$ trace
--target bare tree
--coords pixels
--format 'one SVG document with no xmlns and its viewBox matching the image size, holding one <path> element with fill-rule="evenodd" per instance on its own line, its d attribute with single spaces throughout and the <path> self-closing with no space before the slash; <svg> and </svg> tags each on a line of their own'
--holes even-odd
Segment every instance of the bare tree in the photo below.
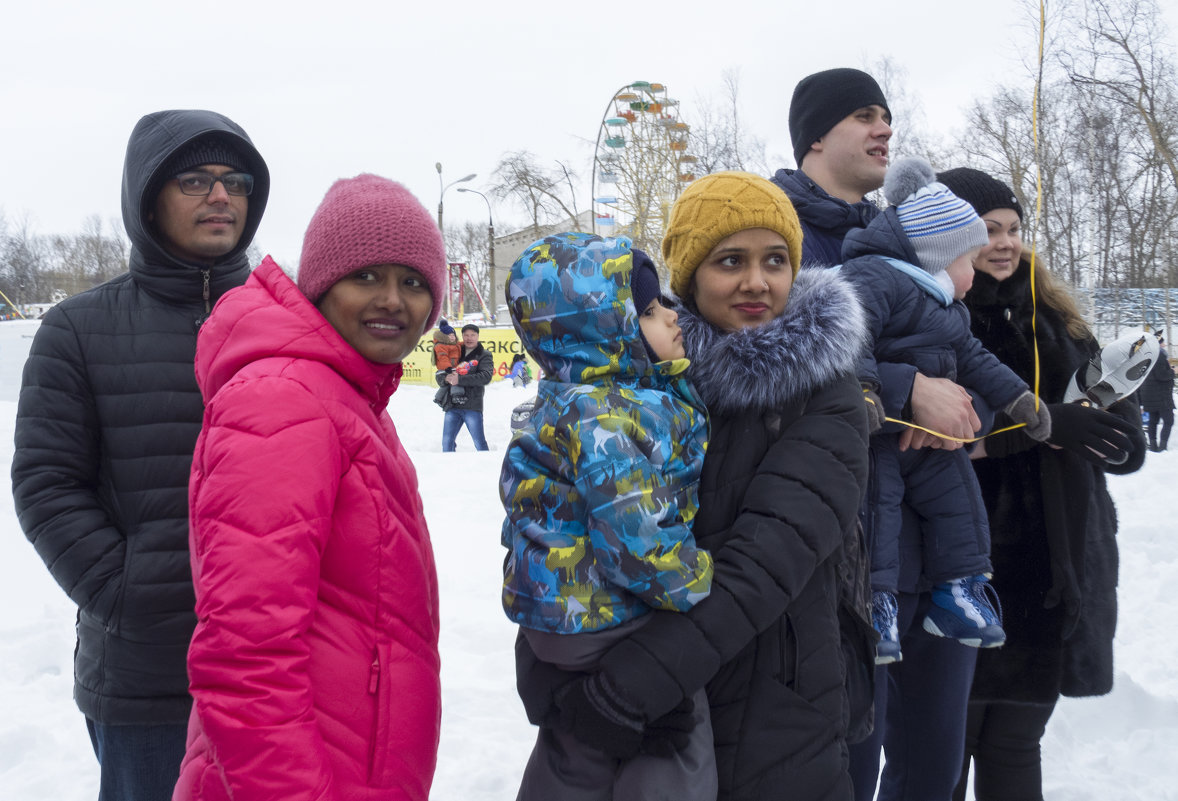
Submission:
<svg viewBox="0 0 1178 801">
<path fill-rule="evenodd" d="M 692 113 L 693 121 L 689 135 L 690 151 L 698 160 L 695 172 L 701 175 L 723 170 L 739 170 L 762 174 L 769 174 L 764 141 L 750 134 L 744 126 L 740 97 L 739 70 L 729 69 L 722 73 L 722 95 L 717 99 L 699 99 Z"/>
<path fill-rule="evenodd" d="M 929 129 L 921 101 L 908 90 L 911 84 L 906 70 L 890 56 L 883 56 L 864 68 L 876 79 L 882 89 L 895 123 L 889 149 L 891 160 L 905 156 L 921 156 L 934 165 L 945 165 L 948 154 L 945 147 Z"/>
<path fill-rule="evenodd" d="M 1086 42 L 1086 46 L 1061 49 L 1059 60 L 1072 81 L 1134 111 L 1167 170 L 1174 187 L 1178 190 L 1178 110 L 1174 83 L 1175 69 L 1160 41 L 1165 34 L 1165 26 L 1154 0 L 1086 0 L 1076 6 L 1077 17 L 1072 22 Z"/>
<path fill-rule="evenodd" d="M 465 264 L 470 278 L 474 283 L 490 311 L 494 310 L 495 305 L 492 298 L 493 280 L 488 243 L 488 235 L 486 225 L 480 222 L 472 222 L 468 221 L 458 226 L 446 226 L 445 235 L 446 252 L 450 261 Z M 462 305 L 466 312 L 481 309 L 482 305 L 478 296 L 472 288 L 464 283 L 462 287 Z M 454 272 L 453 281 L 459 281 L 458 275 Z"/>
<path fill-rule="evenodd" d="M 1152 286 L 1169 280 L 1168 254 L 1173 247 L 1178 206 L 1173 166 L 1174 120 L 1172 73 L 1156 38 L 1160 23 L 1152 0 L 1083 0 L 1058 12 L 1048 21 L 1044 61 L 1029 66 L 1037 82 L 1038 106 L 1032 107 L 1031 91 L 1000 87 L 991 98 L 976 103 L 970 113 L 968 131 L 958 142 L 969 163 L 1010 182 L 1028 214 L 1027 228 L 1054 271 L 1078 286 Z"/>
<path fill-rule="evenodd" d="M 1175 89 L 1171 47 L 1162 44 L 1166 31 L 1154 0 L 1086 0 L 1067 7 L 1060 21 L 1070 45 L 1059 48 L 1055 60 L 1074 89 L 1075 104 L 1086 124 L 1081 152 L 1085 154 L 1088 168 L 1084 190 L 1094 199 L 1093 212 L 1099 215 L 1091 225 L 1102 230 L 1096 240 L 1111 260 L 1100 272 L 1102 286 L 1169 286 L 1172 270 L 1167 262 L 1178 227 L 1178 100 Z"/>
<path fill-rule="evenodd" d="M 47 249 L 43 240 L 33 234 L 31 225 L 26 217 L 14 228 L 6 224 L 3 239 L 0 243 L 0 289 L 16 305 L 49 301 L 52 294 L 52 287 L 47 268 Z"/>
<path fill-rule="evenodd" d="M 539 165 L 534 155 L 528 151 L 522 150 L 505 154 L 500 160 L 493 172 L 494 183 L 489 188 L 490 193 L 499 199 L 513 201 L 525 210 L 532 226 L 538 237 L 540 227 L 566 217 L 573 220 L 577 217 L 575 195 L 572 190 L 575 174 L 563 163 L 557 162 L 558 169 L 547 169 Z"/>
</svg>

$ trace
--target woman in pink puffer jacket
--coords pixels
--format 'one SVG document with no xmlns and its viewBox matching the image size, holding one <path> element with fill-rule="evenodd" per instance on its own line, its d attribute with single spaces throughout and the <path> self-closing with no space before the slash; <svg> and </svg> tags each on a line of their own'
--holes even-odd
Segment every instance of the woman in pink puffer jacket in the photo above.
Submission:
<svg viewBox="0 0 1178 801">
<path fill-rule="evenodd" d="M 242 287 L 226 294 L 200 332 L 195 370 L 207 408 L 191 471 L 190 542 L 198 622 L 187 657 L 193 706 L 186 753 L 173 799 L 271 800 L 427 799 L 436 761 L 440 722 L 437 583 L 433 556 L 414 470 L 385 408 L 402 375 L 401 363 L 437 318 L 445 286 L 443 242 L 429 214 L 403 186 L 364 174 L 332 186 L 306 232 L 297 286 L 268 257 Z"/>
</svg>

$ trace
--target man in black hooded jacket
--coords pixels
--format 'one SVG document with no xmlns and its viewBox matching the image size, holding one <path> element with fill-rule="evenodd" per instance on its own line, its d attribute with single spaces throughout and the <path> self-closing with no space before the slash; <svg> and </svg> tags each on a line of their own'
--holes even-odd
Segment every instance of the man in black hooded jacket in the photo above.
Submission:
<svg viewBox="0 0 1178 801">
<path fill-rule="evenodd" d="M 193 449 L 201 424 L 203 407 L 193 371 L 197 331 L 222 293 L 245 282 L 250 269 L 245 252 L 260 223 L 269 193 L 268 167 L 241 126 L 211 111 L 171 110 L 143 116 L 130 136 L 124 167 L 121 211 L 132 247 L 128 273 L 58 304 L 44 316 L 25 366 L 16 423 L 12 478 L 16 510 L 23 529 L 56 580 L 78 606 L 74 695 L 84 715 L 101 769 L 100 801 L 169 800 L 184 751 L 189 710 L 186 652 L 195 623 L 193 589 L 189 566 L 187 488 Z"/>
</svg>

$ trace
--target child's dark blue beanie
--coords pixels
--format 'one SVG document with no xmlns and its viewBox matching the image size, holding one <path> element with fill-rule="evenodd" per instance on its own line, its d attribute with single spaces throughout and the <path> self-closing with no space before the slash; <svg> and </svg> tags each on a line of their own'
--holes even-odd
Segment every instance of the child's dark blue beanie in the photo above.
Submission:
<svg viewBox="0 0 1178 801">
<path fill-rule="evenodd" d="M 653 261 L 646 253 L 639 249 L 633 247 L 632 252 L 631 287 L 633 300 L 636 310 L 640 314 L 644 311 L 651 301 L 661 296 L 659 277 Z"/>
</svg>

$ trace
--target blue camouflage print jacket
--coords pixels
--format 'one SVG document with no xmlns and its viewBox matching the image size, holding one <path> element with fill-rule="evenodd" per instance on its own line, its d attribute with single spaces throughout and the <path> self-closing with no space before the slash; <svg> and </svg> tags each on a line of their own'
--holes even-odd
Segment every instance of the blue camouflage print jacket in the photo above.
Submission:
<svg viewBox="0 0 1178 801">
<path fill-rule="evenodd" d="M 505 455 L 499 489 L 506 513 L 501 540 L 509 553 L 504 565 L 503 606 L 509 618 L 524 627 L 555 633 L 581 633 L 610 628 L 656 609 L 685 611 L 709 594 L 714 566 L 709 553 L 696 547 L 691 530 L 708 433 L 706 409 L 686 379 L 687 359 L 653 362 L 642 340 L 630 286 L 631 248 L 629 240 L 570 233 L 546 237 L 526 249 L 513 266 L 506 290 L 513 323 L 526 350 L 543 369 L 534 412 L 527 426 L 515 434 Z"/>
</svg>

